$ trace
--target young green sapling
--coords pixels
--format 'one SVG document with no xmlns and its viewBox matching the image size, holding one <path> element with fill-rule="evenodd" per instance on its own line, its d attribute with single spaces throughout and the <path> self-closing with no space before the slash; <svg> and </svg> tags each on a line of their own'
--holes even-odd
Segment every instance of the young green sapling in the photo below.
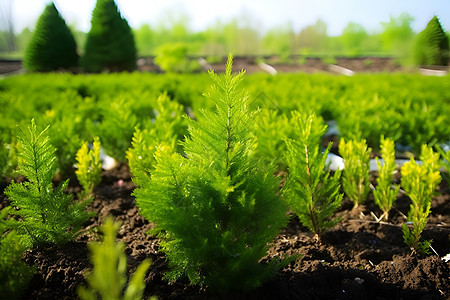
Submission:
<svg viewBox="0 0 450 300">
<path fill-rule="evenodd" d="M 98 137 L 95 136 L 92 149 L 89 149 L 88 145 L 85 141 L 82 146 L 78 151 L 76 155 L 77 165 L 77 169 L 75 172 L 78 180 L 83 188 L 83 190 L 80 194 L 80 199 L 86 199 L 91 197 L 94 189 L 101 181 L 101 177 L 102 163 L 100 159 L 100 141 Z"/>
<path fill-rule="evenodd" d="M 16 231 L 12 229 L 10 220 L 6 219 L 12 207 L 8 207 L 0 210 L 0 291 L 1 299 L 19 299 L 26 288 L 34 272 L 33 268 L 29 267 L 22 259 L 22 256 L 26 249 L 23 236 L 19 235 Z"/>
<path fill-rule="evenodd" d="M 404 242 L 416 253 L 423 253 L 428 254 L 432 240 L 421 240 L 421 235 L 425 227 L 430 210 L 432 197 L 441 179 L 439 171 L 439 154 L 433 152 L 432 148 L 423 145 L 421 155 L 422 165 L 417 164 L 413 158 L 402 166 L 401 171 L 402 176 L 401 180 L 401 184 L 406 193 L 411 200 L 410 210 L 408 214 L 408 221 L 411 227 L 406 224 L 402 226 Z"/>
<path fill-rule="evenodd" d="M 399 191 L 400 185 L 394 185 L 392 182 L 396 166 L 395 161 L 395 146 L 394 141 L 388 138 L 381 137 L 381 156 L 383 160 L 383 164 L 382 166 L 377 156 L 376 161 L 378 167 L 378 171 L 377 184 L 376 188 L 373 192 L 374 200 L 376 204 L 383 212 L 383 213 L 380 219 L 388 220 L 390 210 L 397 197 Z"/>
<path fill-rule="evenodd" d="M 344 169 L 342 181 L 344 192 L 354 204 L 354 208 L 361 204 L 366 200 L 370 190 L 370 156 L 371 148 L 368 148 L 365 140 L 359 141 L 351 140 L 347 142 L 343 139 L 339 142 L 339 151 L 344 161 L 345 169 Z"/>
<path fill-rule="evenodd" d="M 285 156 L 289 174 L 286 181 L 286 190 L 285 194 L 292 210 L 299 218 L 302 223 L 315 233 L 319 240 L 325 230 L 334 226 L 340 219 L 331 220 L 332 216 L 341 203 L 343 195 L 339 193 L 340 187 L 340 177 L 341 173 L 339 170 L 331 176 L 329 172 L 325 170 L 326 166 L 326 159 L 331 147 L 331 142 L 323 154 L 320 150 L 320 143 L 327 126 L 321 120 L 314 115 L 304 116 L 297 112 L 293 112 L 293 117 L 296 135 L 293 139 L 286 139 L 287 151 Z"/>
<path fill-rule="evenodd" d="M 217 290 L 248 290 L 260 285 L 286 263 L 276 259 L 264 264 L 259 262 L 266 254 L 270 244 L 288 220 L 286 203 L 277 195 L 280 179 L 272 175 L 275 171 L 256 158 L 253 128 L 255 112 L 248 109 L 248 96 L 237 86 L 244 76 L 242 71 L 237 76 L 232 76 L 232 58 L 230 54 L 224 76 L 220 77 L 211 71 L 210 75 L 214 83 L 209 93 L 204 94 L 215 104 L 216 111 L 202 111 L 197 120 L 189 120 L 189 135 L 183 143 L 184 156 L 176 153 L 172 147 L 164 146 L 158 147 L 155 154 L 156 163 L 150 175 L 134 193 L 141 214 L 156 225 L 155 231 L 161 239 L 160 246 L 169 261 L 169 271 L 166 275 L 166 279 L 173 280 L 186 275 L 192 284 L 204 285 Z"/>
<path fill-rule="evenodd" d="M 86 277 L 89 286 L 88 288 L 81 286 L 78 289 L 78 295 L 83 300 L 97 300 L 100 294 L 101 299 L 122 300 L 129 300 L 142 299 L 145 286 L 144 278 L 151 263 L 149 259 L 144 260 L 138 267 L 135 272 L 131 277 L 127 286 L 127 259 L 124 250 L 125 246 L 121 243 L 117 243 L 115 239 L 118 231 L 120 227 L 120 223 L 114 223 L 111 218 L 107 218 L 105 222 L 100 228 L 103 234 L 103 243 L 89 243 L 90 257 L 94 267 Z"/>
<path fill-rule="evenodd" d="M 19 155 L 19 171 L 28 181 L 20 183 L 13 182 L 6 188 L 5 193 L 13 206 L 18 208 L 10 212 L 22 218 L 15 227 L 19 234 L 26 235 L 30 238 L 32 244 L 38 244 L 49 243 L 62 244 L 75 238 L 79 232 L 84 222 L 88 220 L 92 214 L 85 211 L 89 200 L 74 202 L 72 196 L 63 192 L 68 184 L 68 179 L 54 189 L 52 182 L 56 167 L 55 148 L 51 145 L 47 131 L 48 127 L 38 134 L 34 118 L 27 134 L 21 131 L 18 137 L 21 144 L 21 151 Z"/>
<path fill-rule="evenodd" d="M 186 133 L 186 120 L 182 117 L 183 113 L 183 107 L 175 101 L 171 101 L 167 94 L 163 93 L 156 99 L 156 106 L 154 110 L 156 115 L 153 122 L 143 125 L 143 130 L 137 128 L 133 136 L 131 145 L 126 154 L 131 173 L 133 174 L 133 181 L 136 186 L 141 186 L 150 175 L 150 173 L 155 163 L 155 159 L 154 155 L 156 151 L 157 146 L 165 145 L 177 150 L 177 141 Z"/>
</svg>

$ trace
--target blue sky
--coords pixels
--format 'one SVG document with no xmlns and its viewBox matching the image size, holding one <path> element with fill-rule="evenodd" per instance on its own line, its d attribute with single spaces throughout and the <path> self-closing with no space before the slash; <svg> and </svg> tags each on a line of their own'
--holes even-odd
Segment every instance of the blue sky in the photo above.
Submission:
<svg viewBox="0 0 450 300">
<path fill-rule="evenodd" d="M 263 30 L 285 25 L 290 21 L 296 32 L 304 27 L 315 23 L 319 18 L 328 25 L 328 35 L 339 35 L 349 22 L 354 22 L 360 24 L 370 32 L 381 30 L 380 22 L 388 22 L 390 15 L 397 17 L 403 12 L 409 13 L 414 19 L 412 26 L 416 32 L 422 30 L 433 16 L 437 13 L 445 30 L 450 30 L 450 0 L 379 0 L 375 1 L 361 0 L 238 0 L 217 1 L 212 0 L 116 0 L 121 12 L 128 20 L 131 26 L 136 28 L 145 23 L 153 26 L 167 22 L 170 18 L 175 19 L 179 16 L 188 16 L 190 29 L 197 31 L 212 25 L 218 20 L 225 21 L 236 18 L 241 22 Z M 33 27 L 37 19 L 50 0 L 0 0 L 0 8 L 11 5 L 15 31 L 19 32 L 26 27 Z M 54 0 L 55 4 L 68 24 L 74 24 L 83 31 L 88 31 L 90 27 L 90 18 L 92 10 L 95 5 L 95 0 Z"/>
</svg>

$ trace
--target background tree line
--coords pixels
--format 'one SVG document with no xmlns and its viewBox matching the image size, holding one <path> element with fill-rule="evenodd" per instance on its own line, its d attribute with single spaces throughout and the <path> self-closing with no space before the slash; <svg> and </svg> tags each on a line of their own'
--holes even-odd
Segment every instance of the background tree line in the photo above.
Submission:
<svg viewBox="0 0 450 300">
<path fill-rule="evenodd" d="M 188 16 L 181 14 L 171 18 L 165 18 L 154 26 L 144 24 L 133 30 L 139 56 L 145 56 L 154 55 L 157 48 L 164 44 L 178 42 L 187 43 L 190 55 L 212 55 L 222 56 L 231 51 L 237 55 L 270 55 L 275 54 L 286 56 L 298 54 L 311 55 L 343 55 L 348 56 L 371 55 L 385 55 L 402 57 L 407 56 L 405 52 L 409 49 L 416 34 L 411 27 L 413 19 L 409 14 L 405 13 L 398 16 L 391 16 L 389 22 L 381 22 L 382 31 L 376 32 L 370 32 L 357 23 L 350 23 L 345 27 L 340 36 L 329 36 L 327 29 L 327 24 L 319 19 L 314 23 L 296 32 L 290 23 L 261 33 L 250 17 L 244 16 L 224 22 L 219 21 L 202 31 L 194 31 L 190 29 Z M 0 36 L 0 52 L 4 54 L 13 52 L 17 57 L 21 56 L 31 36 L 32 30 L 27 28 L 13 37 L 14 48 L 11 48 L 12 40 L 11 31 L 3 27 Z M 79 31 L 74 25 L 70 26 L 80 51 L 84 48 L 86 33 Z"/>
<path fill-rule="evenodd" d="M 448 64 L 448 35 L 441 27 L 437 16 L 428 25 L 431 37 L 413 31 L 411 25 L 414 19 L 407 12 L 396 16 L 391 15 L 389 21 L 380 23 L 381 29 L 377 31 L 368 31 L 362 25 L 352 22 L 348 23 L 339 36 L 329 35 L 326 23 L 319 19 L 313 24 L 296 31 L 291 23 L 271 29 L 263 33 L 259 29 L 258 23 L 245 14 L 225 22 L 219 21 L 202 31 L 192 31 L 189 18 L 184 12 L 167 12 L 153 25 L 144 24 L 131 30 L 132 36 L 125 34 L 130 29 L 112 30 L 101 29 L 102 22 L 95 22 L 97 28 L 87 33 L 80 31 L 73 25 L 66 29 L 75 41 L 77 55 L 85 58 L 85 65 L 94 65 L 89 63 L 91 55 L 85 49 L 93 49 L 89 41 L 96 41 L 97 47 L 111 48 L 110 42 L 120 52 L 115 42 L 124 39 L 123 45 L 136 45 L 128 51 L 132 57 L 158 56 L 162 54 L 172 56 L 176 52 L 181 57 L 198 55 L 221 58 L 231 52 L 237 55 L 279 55 L 281 60 L 287 61 L 293 55 L 332 57 L 337 56 L 387 56 L 396 57 L 402 64 Z M 39 30 L 39 26 L 32 30 L 25 28 L 20 34 L 15 34 L 9 6 L 2 6 L 0 28 L 0 58 L 25 58 L 25 50 Z M 113 0 L 102 0 L 103 5 L 111 8 L 104 11 L 100 19 L 108 19 L 116 25 L 127 21 L 121 19 Z M 416 44 L 437 44 L 430 48 L 418 50 Z M 44 31 L 38 34 L 51 35 L 51 31 Z M 67 27 L 60 15 L 62 27 Z M 113 56 L 123 57 L 116 52 Z M 54 7 L 54 13 L 59 14 Z M 427 56 L 428 60 L 420 58 Z M 128 66 L 124 69 L 133 69 Z M 92 35 L 98 36 L 92 39 Z M 100 65 L 96 69 L 101 70 Z M 111 41 L 105 44 L 106 40 Z"/>
</svg>

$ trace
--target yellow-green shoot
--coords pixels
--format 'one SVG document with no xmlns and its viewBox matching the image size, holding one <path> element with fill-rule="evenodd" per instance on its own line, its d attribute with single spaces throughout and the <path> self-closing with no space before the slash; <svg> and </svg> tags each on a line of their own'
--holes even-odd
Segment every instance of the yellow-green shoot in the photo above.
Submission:
<svg viewBox="0 0 450 300">
<path fill-rule="evenodd" d="M 345 167 L 342 180 L 344 192 L 354 204 L 354 208 L 363 203 L 367 198 L 370 188 L 370 158 L 371 148 L 368 148 L 365 140 L 359 141 L 351 140 L 347 142 L 343 139 L 339 142 L 339 151 L 344 161 L 344 165 Z"/>
<path fill-rule="evenodd" d="M 100 142 L 98 137 L 95 136 L 92 149 L 89 149 L 87 142 L 83 143 L 82 147 L 78 151 L 76 157 L 77 163 L 77 167 L 76 173 L 78 180 L 83 188 L 83 192 L 80 194 L 80 198 L 89 198 L 92 194 L 95 187 L 100 183 L 101 179 L 101 175 L 102 163 L 100 159 Z"/>
<path fill-rule="evenodd" d="M 410 210 L 408 214 L 408 223 L 404 224 L 402 228 L 403 232 L 403 237 L 406 244 L 411 247 L 414 253 L 421 253 L 428 254 L 431 243 L 431 240 L 422 240 L 421 235 L 426 225 L 428 216 L 430 213 L 432 197 L 441 179 L 439 171 L 439 154 L 433 152 L 432 148 L 423 145 L 421 159 L 423 164 L 419 165 L 413 158 L 402 166 L 401 171 L 402 176 L 401 183 L 403 189 L 411 200 Z"/>
<path fill-rule="evenodd" d="M 383 213 L 381 219 L 388 220 L 389 214 L 393 204 L 396 200 L 399 190 L 400 186 L 392 183 L 394 175 L 396 171 L 395 156 L 395 145 L 393 140 L 386 138 L 382 137 L 381 142 L 381 158 L 384 160 L 382 165 L 377 156 L 376 161 L 378 167 L 378 171 L 377 184 L 376 188 L 373 192 L 374 200 L 377 206 L 381 209 Z"/>
</svg>

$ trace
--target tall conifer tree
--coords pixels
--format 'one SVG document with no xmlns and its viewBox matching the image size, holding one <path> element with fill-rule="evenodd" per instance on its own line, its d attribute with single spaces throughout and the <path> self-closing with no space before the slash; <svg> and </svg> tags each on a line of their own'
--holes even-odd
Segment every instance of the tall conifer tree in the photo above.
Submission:
<svg viewBox="0 0 450 300">
<path fill-rule="evenodd" d="M 434 16 L 429 22 L 427 26 L 423 31 L 418 34 L 416 41 L 414 50 L 414 54 L 415 62 L 420 65 L 448 65 L 449 55 L 449 42 L 448 38 L 441 25 L 437 16 Z"/>
<path fill-rule="evenodd" d="M 91 29 L 87 36 L 85 51 L 85 55 L 83 59 L 83 65 L 86 70 L 92 72 L 99 72 L 106 69 L 112 71 L 134 70 L 136 67 L 136 49 L 133 35 L 127 21 L 122 17 L 114 0 L 97 0 L 96 6 L 93 11 L 91 23 Z"/>
<path fill-rule="evenodd" d="M 31 71 L 51 71 L 61 69 L 66 69 L 78 66 L 79 57 L 77 53 L 77 48 L 75 40 L 69 28 L 53 3 L 51 3 L 46 8 L 36 23 L 36 27 L 32 37 L 26 49 L 24 64 L 27 69 Z"/>
</svg>

